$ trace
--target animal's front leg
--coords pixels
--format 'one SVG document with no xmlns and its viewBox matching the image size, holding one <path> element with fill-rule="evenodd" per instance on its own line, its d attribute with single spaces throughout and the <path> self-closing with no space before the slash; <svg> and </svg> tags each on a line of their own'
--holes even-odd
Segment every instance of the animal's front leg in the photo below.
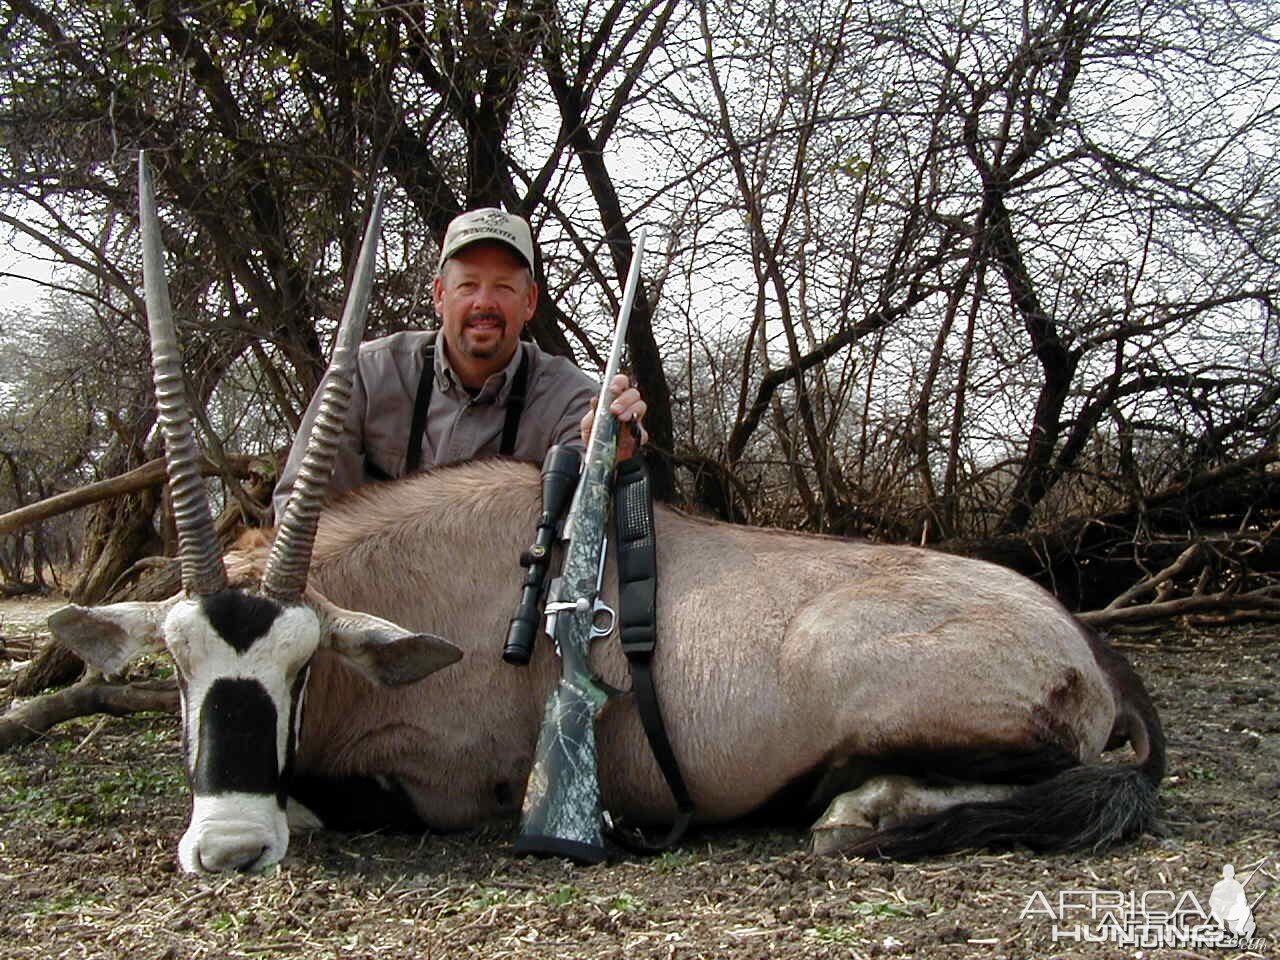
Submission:
<svg viewBox="0 0 1280 960">
<path fill-rule="evenodd" d="M 291 828 L 313 829 L 317 826 L 347 832 L 366 832 L 376 830 L 388 830 L 398 832 L 422 832 L 426 827 L 404 787 L 393 778 L 381 776 L 325 776 L 302 774 L 295 775 L 290 786 L 288 813 Z"/>
<path fill-rule="evenodd" d="M 325 825 L 318 815 L 291 795 L 286 801 L 286 818 L 291 833 L 305 833 L 324 829 Z"/>
</svg>

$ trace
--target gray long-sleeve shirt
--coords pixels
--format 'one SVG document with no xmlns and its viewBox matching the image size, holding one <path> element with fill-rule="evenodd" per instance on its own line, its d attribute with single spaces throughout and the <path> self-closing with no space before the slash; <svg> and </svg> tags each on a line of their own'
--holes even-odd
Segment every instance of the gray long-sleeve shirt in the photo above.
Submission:
<svg viewBox="0 0 1280 960">
<path fill-rule="evenodd" d="M 548 354 L 532 343 L 522 342 L 508 366 L 491 376 L 474 397 L 460 383 L 439 346 L 434 352 L 434 386 L 422 447 L 423 468 L 498 454 L 508 396 L 522 350 L 529 363 L 525 407 L 520 419 L 513 457 L 540 463 L 550 447 L 558 443 L 574 446 L 581 452 L 580 422 L 600 390 L 597 382 L 566 359 Z M 414 402 L 424 364 L 426 346 L 434 333 L 410 330 L 361 344 L 350 405 L 329 491 L 330 498 L 372 480 L 403 476 Z M 323 389 L 323 382 L 308 407 L 272 498 L 278 523 L 302 460 Z"/>
</svg>

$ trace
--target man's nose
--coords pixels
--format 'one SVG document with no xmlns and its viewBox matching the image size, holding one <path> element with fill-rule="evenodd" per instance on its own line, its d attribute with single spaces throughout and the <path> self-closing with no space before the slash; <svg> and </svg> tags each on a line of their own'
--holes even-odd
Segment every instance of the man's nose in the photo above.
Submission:
<svg viewBox="0 0 1280 960">
<path fill-rule="evenodd" d="M 474 295 L 474 306 L 483 309 L 496 309 L 499 304 L 496 287 L 491 284 L 477 284 Z"/>
</svg>

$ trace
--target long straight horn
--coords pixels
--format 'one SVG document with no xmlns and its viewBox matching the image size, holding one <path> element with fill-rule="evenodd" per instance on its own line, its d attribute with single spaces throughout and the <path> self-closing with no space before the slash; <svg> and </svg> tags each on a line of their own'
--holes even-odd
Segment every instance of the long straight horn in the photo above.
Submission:
<svg viewBox="0 0 1280 960">
<path fill-rule="evenodd" d="M 163 251 L 152 180 L 144 152 L 139 154 L 139 194 L 145 298 L 149 327 L 158 415 L 165 447 L 168 480 L 179 541 L 183 587 L 189 592 L 203 597 L 226 588 L 227 577 L 213 523 L 200 465 L 201 455 L 197 445 L 186 396 L 181 359 L 163 262 Z"/>
<path fill-rule="evenodd" d="M 337 449 L 349 407 L 359 344 L 362 340 L 371 291 L 381 219 L 384 191 L 380 188 L 376 194 L 341 321 L 328 371 L 324 377 L 321 404 L 312 426 L 307 448 L 276 535 L 262 580 L 262 592 L 279 601 L 292 602 L 300 598 L 305 587 L 320 512 L 327 493 Z"/>
</svg>

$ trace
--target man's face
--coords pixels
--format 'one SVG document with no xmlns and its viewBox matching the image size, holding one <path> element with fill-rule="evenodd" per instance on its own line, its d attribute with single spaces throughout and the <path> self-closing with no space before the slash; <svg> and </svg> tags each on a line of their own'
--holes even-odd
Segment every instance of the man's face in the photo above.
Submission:
<svg viewBox="0 0 1280 960">
<path fill-rule="evenodd" d="M 461 250 L 447 261 L 433 283 L 433 298 L 451 363 L 465 382 L 479 376 L 479 383 L 466 383 L 478 387 L 485 377 L 506 365 L 515 351 L 521 331 L 533 314 L 537 299 L 537 290 L 522 259 L 502 243 L 479 242 Z"/>
</svg>

